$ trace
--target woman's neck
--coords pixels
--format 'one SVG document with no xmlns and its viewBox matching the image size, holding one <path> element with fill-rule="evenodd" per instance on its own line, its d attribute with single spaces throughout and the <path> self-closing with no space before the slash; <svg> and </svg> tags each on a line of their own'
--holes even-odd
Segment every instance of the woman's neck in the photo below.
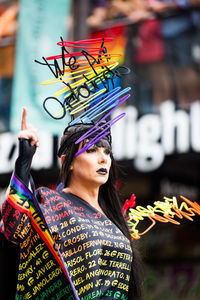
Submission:
<svg viewBox="0 0 200 300">
<path fill-rule="evenodd" d="M 92 187 L 88 187 L 85 185 L 81 185 L 77 183 L 76 184 L 70 183 L 70 185 L 66 188 L 63 189 L 63 191 L 67 193 L 71 193 L 79 197 L 98 210 L 103 213 L 103 212 L 98 202 L 99 188 L 99 186 Z"/>
</svg>

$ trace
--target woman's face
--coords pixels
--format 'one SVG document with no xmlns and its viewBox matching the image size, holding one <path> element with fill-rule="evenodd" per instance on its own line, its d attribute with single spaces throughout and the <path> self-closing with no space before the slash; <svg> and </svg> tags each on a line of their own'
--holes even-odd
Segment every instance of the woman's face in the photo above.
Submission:
<svg viewBox="0 0 200 300">
<path fill-rule="evenodd" d="M 72 163 L 70 168 L 71 172 L 70 178 L 70 182 L 79 182 L 90 187 L 95 186 L 100 186 L 105 183 L 108 179 L 111 165 L 111 152 L 109 148 L 103 147 L 98 147 L 94 145 L 79 155 L 75 157 Z"/>
</svg>

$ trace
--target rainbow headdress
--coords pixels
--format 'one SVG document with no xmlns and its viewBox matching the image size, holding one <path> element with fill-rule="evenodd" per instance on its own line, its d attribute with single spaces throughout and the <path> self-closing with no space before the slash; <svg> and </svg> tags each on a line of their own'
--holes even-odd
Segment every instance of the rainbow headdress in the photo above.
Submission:
<svg viewBox="0 0 200 300">
<path fill-rule="evenodd" d="M 110 127 L 126 115 L 123 112 L 112 119 L 112 113 L 123 103 L 130 97 L 130 87 L 123 89 L 117 85 L 121 77 L 130 73 L 130 69 L 124 66 L 120 66 L 117 60 L 121 55 L 116 53 L 111 53 L 107 50 L 106 43 L 112 42 L 113 38 L 99 38 L 74 42 L 64 41 L 62 39 L 57 44 L 61 49 L 61 54 L 59 55 L 43 58 L 43 62 L 35 61 L 43 65 L 48 66 L 54 77 L 41 84 L 45 85 L 62 83 L 63 87 L 53 95 L 45 99 L 43 103 L 44 109 L 50 116 L 56 120 L 64 118 L 68 112 L 71 116 L 71 120 L 67 127 L 67 131 L 71 127 L 81 125 L 83 129 L 83 135 L 73 142 L 79 143 L 84 139 L 89 139 L 89 142 L 75 155 L 78 155 L 90 147 L 99 140 L 106 137 L 110 139 Z M 55 103 L 59 108 L 55 112 L 54 105 Z M 75 52 L 70 52 L 72 48 L 78 50 Z"/>
</svg>

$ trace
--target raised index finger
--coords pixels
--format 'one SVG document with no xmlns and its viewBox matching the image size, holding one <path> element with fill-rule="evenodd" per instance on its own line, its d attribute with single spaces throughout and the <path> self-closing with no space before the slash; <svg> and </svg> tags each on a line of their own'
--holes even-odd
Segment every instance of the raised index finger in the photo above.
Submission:
<svg viewBox="0 0 200 300">
<path fill-rule="evenodd" d="M 21 130 L 26 130 L 27 128 L 27 108 L 23 108 L 22 116 L 21 125 Z"/>
</svg>

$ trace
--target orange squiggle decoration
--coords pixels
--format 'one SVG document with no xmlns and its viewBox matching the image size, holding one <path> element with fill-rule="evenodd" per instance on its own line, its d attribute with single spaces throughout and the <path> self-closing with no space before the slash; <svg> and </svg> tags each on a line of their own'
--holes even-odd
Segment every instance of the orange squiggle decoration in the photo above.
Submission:
<svg viewBox="0 0 200 300">
<path fill-rule="evenodd" d="M 130 228 L 132 239 L 138 239 L 147 232 L 155 225 L 157 221 L 164 223 L 168 223 L 169 222 L 178 225 L 181 223 L 174 219 L 174 217 L 178 217 L 179 219 L 183 219 L 183 217 L 187 218 L 188 220 L 193 221 L 193 217 L 197 214 L 200 215 L 200 205 L 195 202 L 193 202 L 186 198 L 180 195 L 182 202 L 178 207 L 178 203 L 176 197 L 169 198 L 165 197 L 164 198 L 165 201 L 154 201 L 154 207 L 149 205 L 146 207 L 138 206 L 134 209 L 130 207 L 128 214 L 128 219 L 127 223 Z M 146 216 L 151 222 L 150 226 L 142 232 L 138 231 L 137 227 L 140 221 L 144 220 Z"/>
</svg>

